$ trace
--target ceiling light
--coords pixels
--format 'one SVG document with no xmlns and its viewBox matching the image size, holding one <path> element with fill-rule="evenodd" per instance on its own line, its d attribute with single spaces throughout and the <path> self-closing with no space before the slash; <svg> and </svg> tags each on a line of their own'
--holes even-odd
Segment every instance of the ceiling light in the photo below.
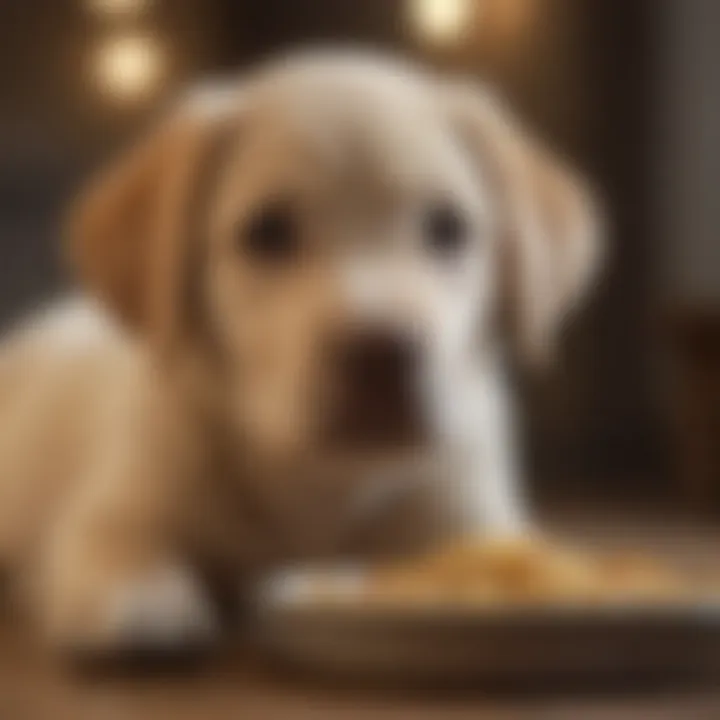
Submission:
<svg viewBox="0 0 720 720">
<path fill-rule="evenodd" d="M 438 44 L 446 44 L 456 40 L 464 33 L 470 20 L 472 5 L 472 0 L 408 0 L 408 7 L 409 19 L 416 33 L 422 38 Z"/>
<path fill-rule="evenodd" d="M 125 101 L 136 101 L 147 97 L 157 90 L 165 70 L 165 61 L 160 46 L 151 36 L 125 36 L 109 40 L 100 46 L 97 52 L 93 67 L 96 79 L 100 89 L 114 100 Z"/>
</svg>

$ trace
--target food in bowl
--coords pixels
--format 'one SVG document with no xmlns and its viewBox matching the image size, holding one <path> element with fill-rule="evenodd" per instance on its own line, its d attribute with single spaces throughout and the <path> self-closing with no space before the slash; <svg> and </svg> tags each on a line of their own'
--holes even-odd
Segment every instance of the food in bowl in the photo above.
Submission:
<svg viewBox="0 0 720 720">
<path fill-rule="evenodd" d="M 471 539 L 453 544 L 427 555 L 370 568 L 350 582 L 332 582 L 331 578 L 317 581 L 313 588 L 312 599 L 324 602 L 361 602 L 365 605 L 393 606 L 462 605 L 488 607 L 608 604 L 660 604 L 677 602 L 709 592 L 699 580 L 686 577 L 666 564 L 635 553 L 596 554 L 574 550 L 536 538 L 514 538 L 501 540 Z"/>
</svg>

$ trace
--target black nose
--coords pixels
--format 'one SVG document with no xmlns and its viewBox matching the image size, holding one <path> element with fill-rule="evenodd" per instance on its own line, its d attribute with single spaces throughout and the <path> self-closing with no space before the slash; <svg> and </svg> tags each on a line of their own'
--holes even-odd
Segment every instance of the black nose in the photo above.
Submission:
<svg viewBox="0 0 720 720">
<path fill-rule="evenodd" d="M 412 339 L 390 330 L 382 329 L 358 329 L 341 340 L 338 349 L 339 370 L 343 383 L 362 391 L 373 394 L 399 391 L 410 383 L 415 373 L 418 359 L 418 349 Z"/>
<path fill-rule="evenodd" d="M 334 351 L 336 390 L 335 406 L 331 424 L 333 438 L 357 444 L 393 444 L 410 442 L 419 435 L 420 410 L 418 401 L 419 367 L 421 354 L 418 342 L 410 336 L 391 329 L 361 327 L 347 333 L 337 341 Z"/>
</svg>

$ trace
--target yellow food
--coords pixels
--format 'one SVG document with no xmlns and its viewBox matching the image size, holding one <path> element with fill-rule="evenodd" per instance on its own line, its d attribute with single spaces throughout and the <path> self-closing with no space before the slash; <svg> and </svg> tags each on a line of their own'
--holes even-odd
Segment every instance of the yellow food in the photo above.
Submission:
<svg viewBox="0 0 720 720">
<path fill-rule="evenodd" d="M 533 605 L 611 604 L 617 602 L 654 603 L 679 600 L 689 596 L 692 583 L 664 565 L 634 554 L 597 555 L 572 550 L 537 539 L 526 538 L 507 540 L 467 540 L 418 558 L 371 569 L 353 592 L 343 596 L 342 600 L 361 601 L 366 604 L 397 605 L 439 604 L 492 606 Z M 331 589 L 325 588 L 323 599 L 333 599 Z"/>
</svg>

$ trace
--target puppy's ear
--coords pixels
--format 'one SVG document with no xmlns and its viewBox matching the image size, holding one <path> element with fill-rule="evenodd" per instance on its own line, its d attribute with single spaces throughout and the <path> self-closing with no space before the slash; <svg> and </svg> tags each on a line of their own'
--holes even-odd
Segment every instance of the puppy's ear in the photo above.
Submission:
<svg viewBox="0 0 720 720">
<path fill-rule="evenodd" d="M 191 236 L 198 218 L 193 218 L 213 179 L 211 164 L 221 137 L 226 137 L 239 108 L 238 98 L 227 90 L 214 93 L 209 92 L 195 93 L 114 166 L 94 181 L 72 209 L 67 240 L 70 259 L 87 288 L 101 300 L 123 324 L 142 334 L 168 334 L 179 320 L 177 314 L 181 312 L 183 287 L 189 260 Z"/>
<path fill-rule="evenodd" d="M 578 303 L 600 263 L 600 217 L 592 194 L 579 178 L 557 158 L 549 153 L 520 127 L 498 98 L 486 91 L 469 85 L 454 86 L 449 90 L 453 115 L 476 160 L 478 168 L 490 181 L 500 213 L 501 246 L 499 250 L 503 267 L 502 309 L 503 319 L 510 327 L 513 344 L 523 359 L 533 364 L 545 364 L 551 355 L 562 321 Z"/>
</svg>

